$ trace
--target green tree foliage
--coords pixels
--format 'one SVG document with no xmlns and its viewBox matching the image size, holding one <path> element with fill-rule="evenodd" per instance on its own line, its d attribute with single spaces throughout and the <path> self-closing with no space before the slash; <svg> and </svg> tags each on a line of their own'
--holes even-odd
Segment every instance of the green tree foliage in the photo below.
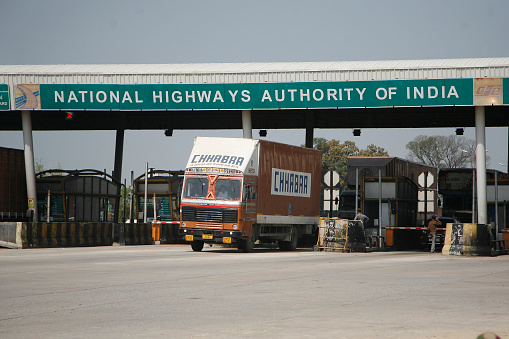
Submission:
<svg viewBox="0 0 509 339">
<path fill-rule="evenodd" d="M 123 186 L 121 188 L 121 193 L 119 209 L 118 222 L 123 222 L 124 216 L 124 210 L 125 212 L 125 219 L 126 221 L 130 218 L 129 213 L 130 215 L 131 197 L 133 193 L 133 187 L 131 186 L 127 187 Z M 133 214 L 135 216 L 137 215 L 136 206 L 135 204 Z"/>
<path fill-rule="evenodd" d="M 329 140 L 322 138 L 313 138 L 313 148 L 322 151 L 322 176 L 329 171 L 336 171 L 340 176 L 340 185 L 343 190 L 347 188 L 346 182 L 347 174 L 347 160 L 348 156 L 389 156 L 388 152 L 384 148 L 376 146 L 372 144 L 362 151 L 357 147 L 353 141 L 346 141 L 342 143 L 338 140 L 335 139 Z"/>
<path fill-rule="evenodd" d="M 450 168 L 473 167 L 475 162 L 476 145 L 474 140 L 454 135 L 446 136 L 437 135 L 435 136 L 429 136 L 419 135 L 411 141 L 406 144 L 406 148 L 409 150 L 408 159 L 413 161 L 441 168 Z M 487 156 L 487 163 L 489 161 Z"/>
</svg>

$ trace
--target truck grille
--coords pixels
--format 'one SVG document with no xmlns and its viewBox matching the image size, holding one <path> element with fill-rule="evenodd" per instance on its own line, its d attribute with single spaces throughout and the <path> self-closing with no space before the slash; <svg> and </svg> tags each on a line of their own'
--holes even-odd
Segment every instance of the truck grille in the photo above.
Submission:
<svg viewBox="0 0 509 339">
<path fill-rule="evenodd" d="M 182 206 L 182 220 L 185 221 L 210 222 L 219 223 L 234 223 L 238 222 L 238 213 L 237 209 L 212 208 L 208 208 L 194 207 Z"/>
</svg>

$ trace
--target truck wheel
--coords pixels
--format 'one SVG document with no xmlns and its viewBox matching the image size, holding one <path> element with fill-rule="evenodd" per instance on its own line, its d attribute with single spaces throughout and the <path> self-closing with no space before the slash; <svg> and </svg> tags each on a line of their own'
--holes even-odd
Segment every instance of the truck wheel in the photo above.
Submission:
<svg viewBox="0 0 509 339">
<path fill-rule="evenodd" d="M 279 241 L 278 244 L 280 250 L 283 251 L 295 251 L 297 247 L 298 239 L 298 235 L 297 230 L 294 226 L 291 232 L 291 240 L 289 241 Z"/>
<path fill-rule="evenodd" d="M 194 241 L 192 241 L 191 246 L 193 251 L 198 251 L 198 252 L 202 250 L 204 246 L 204 241 L 196 240 Z"/>
<path fill-rule="evenodd" d="M 252 236 L 251 235 L 246 238 L 247 239 L 242 239 L 242 251 L 245 253 L 252 253 L 254 250 L 254 241 Z"/>
<path fill-rule="evenodd" d="M 293 226 L 291 234 L 291 240 L 288 242 L 287 246 L 287 250 L 290 251 L 294 251 L 297 249 L 298 239 L 298 235 L 297 228 Z"/>
</svg>

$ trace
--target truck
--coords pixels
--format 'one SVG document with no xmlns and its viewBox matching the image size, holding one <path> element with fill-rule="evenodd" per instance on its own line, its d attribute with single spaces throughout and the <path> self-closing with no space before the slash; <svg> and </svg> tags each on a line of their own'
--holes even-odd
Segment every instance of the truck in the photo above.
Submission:
<svg viewBox="0 0 509 339">
<path fill-rule="evenodd" d="M 433 214 L 437 213 L 437 201 L 436 186 L 437 168 L 390 156 L 380 157 L 366 157 L 350 156 L 347 161 L 347 180 L 348 190 L 341 192 L 339 201 L 338 214 L 339 218 L 352 219 L 356 212 L 355 207 L 361 208 L 362 212 L 371 219 L 365 226 L 366 237 L 381 236 L 386 239 L 386 245 L 393 248 L 410 249 L 422 247 L 422 232 L 425 232 L 425 220 Z M 357 204 L 354 203 L 357 197 Z M 424 177 L 424 182 L 420 180 Z"/>
<path fill-rule="evenodd" d="M 24 154 L 24 150 L 0 147 L 0 221 L 28 221 L 28 206 L 25 169 Z"/>
<path fill-rule="evenodd" d="M 227 244 L 245 252 L 253 252 L 255 242 L 277 244 L 280 250 L 290 251 L 296 249 L 299 238 L 316 234 L 319 223 L 321 179 L 321 151 L 258 139 L 195 137 L 194 145 L 185 169 L 180 209 L 180 224 L 179 233 L 185 241 L 190 242 L 193 251 L 201 251 L 206 243 Z"/>
</svg>

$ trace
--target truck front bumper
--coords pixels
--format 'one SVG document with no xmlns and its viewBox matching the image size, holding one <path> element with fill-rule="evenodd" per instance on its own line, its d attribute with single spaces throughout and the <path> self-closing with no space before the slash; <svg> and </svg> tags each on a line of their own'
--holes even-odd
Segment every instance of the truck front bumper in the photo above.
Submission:
<svg viewBox="0 0 509 339">
<path fill-rule="evenodd" d="M 238 243 L 242 238 L 243 233 L 239 231 L 219 230 L 198 229 L 192 228 L 184 228 L 180 227 L 178 232 L 179 236 L 182 236 L 185 241 L 203 241 L 209 243 Z"/>
</svg>

